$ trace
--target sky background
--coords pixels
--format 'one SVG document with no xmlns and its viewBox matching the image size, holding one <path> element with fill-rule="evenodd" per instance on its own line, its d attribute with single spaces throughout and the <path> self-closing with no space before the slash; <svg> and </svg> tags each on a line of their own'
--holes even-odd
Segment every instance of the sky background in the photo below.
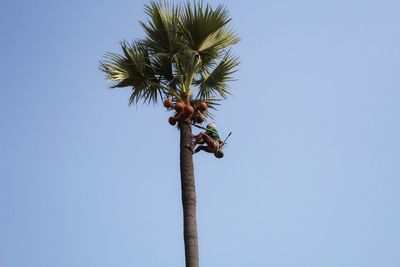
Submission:
<svg viewBox="0 0 400 267">
<path fill-rule="evenodd" d="M 394 267 L 400 266 L 400 32 L 400 2 L 396 0 L 276 1 L 238 1 L 223 1 L 230 8 L 233 27 L 243 39 L 234 50 L 242 62 L 231 88 L 234 95 L 218 110 L 216 122 L 222 135 L 233 132 L 222 161 L 203 153 L 194 155 L 198 202 L 198 223 L 201 266 L 260 267 Z M 111 90 L 97 66 L 105 52 L 119 52 L 119 41 L 136 39 L 144 35 L 137 21 L 145 19 L 144 6 L 149 1 L 77 1 L 14 0 L 1 2 L 0 17 L 0 130 L 0 267 L 33 267 L 184 266 L 184 256 L 179 171 L 178 131 L 167 123 L 169 115 L 161 106 L 128 107 L 129 89 Z M 222 2 L 210 1 L 213 6 Z"/>
</svg>

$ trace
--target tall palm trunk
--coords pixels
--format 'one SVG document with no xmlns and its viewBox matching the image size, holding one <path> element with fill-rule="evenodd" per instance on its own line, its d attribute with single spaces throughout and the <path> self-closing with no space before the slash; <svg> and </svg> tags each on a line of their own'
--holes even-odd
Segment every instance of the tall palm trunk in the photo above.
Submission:
<svg viewBox="0 0 400 267">
<path fill-rule="evenodd" d="M 180 125 L 180 163 L 181 179 L 182 201 L 183 208 L 184 228 L 185 257 L 186 261 L 186 267 L 199 267 L 198 242 L 196 212 L 196 196 L 194 175 L 193 158 L 192 153 L 186 146 L 192 143 L 192 129 L 190 124 L 183 121 Z"/>
</svg>

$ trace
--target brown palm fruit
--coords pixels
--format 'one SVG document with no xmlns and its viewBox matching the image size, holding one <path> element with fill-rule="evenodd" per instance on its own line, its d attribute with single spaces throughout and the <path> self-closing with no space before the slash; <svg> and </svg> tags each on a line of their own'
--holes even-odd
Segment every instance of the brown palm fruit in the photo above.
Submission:
<svg viewBox="0 0 400 267">
<path fill-rule="evenodd" d="M 183 103 L 179 102 L 177 102 L 174 107 L 176 111 L 177 113 L 178 111 L 178 113 L 184 109 L 185 105 Z"/>
<path fill-rule="evenodd" d="M 187 105 L 184 107 L 184 111 L 185 115 L 189 117 L 190 116 L 194 113 L 194 109 L 191 105 Z"/>
<path fill-rule="evenodd" d="M 199 110 L 203 112 L 207 110 L 208 107 L 206 102 L 200 102 L 199 106 Z"/>
<path fill-rule="evenodd" d="M 163 104 L 165 108 L 169 108 L 173 107 L 173 102 L 169 99 L 165 99 L 163 103 Z"/>
<path fill-rule="evenodd" d="M 170 125 L 174 126 L 176 124 L 177 120 L 175 117 L 169 117 L 168 121 Z"/>
<path fill-rule="evenodd" d="M 205 118 L 203 114 L 199 114 L 196 118 L 196 122 L 198 123 L 202 123 L 203 122 Z"/>
</svg>

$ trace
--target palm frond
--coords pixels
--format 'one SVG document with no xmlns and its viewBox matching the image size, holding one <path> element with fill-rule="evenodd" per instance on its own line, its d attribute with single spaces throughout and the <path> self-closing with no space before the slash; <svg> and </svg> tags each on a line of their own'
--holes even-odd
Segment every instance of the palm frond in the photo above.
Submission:
<svg viewBox="0 0 400 267">
<path fill-rule="evenodd" d="M 231 30 L 228 27 L 228 23 L 230 22 L 229 13 L 226 7 L 222 5 L 217 6 L 217 7 L 214 11 L 209 4 L 204 5 L 201 1 L 192 6 L 189 2 L 184 6 L 179 25 L 179 31 L 183 38 L 183 42 L 191 48 L 199 53 L 203 64 L 207 65 L 213 60 L 218 57 L 221 50 L 239 42 L 240 38 Z"/>
<path fill-rule="evenodd" d="M 134 42 L 130 44 L 124 41 L 121 44 L 123 55 L 112 53 L 107 53 L 105 56 L 105 60 L 100 63 L 100 69 L 106 73 L 106 78 L 117 83 L 112 86 L 112 88 L 132 86 L 132 94 L 130 100 L 130 105 L 142 98 L 146 102 L 157 101 L 158 98 L 162 97 L 164 89 L 161 87 L 159 79 L 156 78 L 155 73 L 151 65 L 149 54 L 145 46 L 139 42 Z"/>
<path fill-rule="evenodd" d="M 204 70 L 201 74 L 199 79 L 193 83 L 198 86 L 199 90 L 197 97 L 201 99 L 207 99 L 212 98 L 218 95 L 225 98 L 230 94 L 228 90 L 228 82 L 233 80 L 232 74 L 236 72 L 236 67 L 238 66 L 239 62 L 238 58 L 233 56 L 229 51 L 225 55 L 219 63 L 217 63 L 213 70 Z"/>
<path fill-rule="evenodd" d="M 170 6 L 164 2 L 158 1 L 160 2 L 151 1 L 150 4 L 145 6 L 145 11 L 149 18 L 147 23 L 141 22 L 140 23 L 144 29 L 147 36 L 145 41 L 147 46 L 156 53 L 160 54 L 162 53 L 171 55 L 175 53 L 179 48 L 179 36 L 177 28 L 178 23 L 179 19 L 179 14 L 180 10 L 179 6 Z"/>
<path fill-rule="evenodd" d="M 160 55 L 152 55 L 151 59 L 151 63 L 154 71 L 159 77 L 167 83 L 174 83 L 175 80 L 173 66 L 173 62 L 172 57 L 171 57 L 167 55 L 163 55 L 159 54 Z"/>
</svg>

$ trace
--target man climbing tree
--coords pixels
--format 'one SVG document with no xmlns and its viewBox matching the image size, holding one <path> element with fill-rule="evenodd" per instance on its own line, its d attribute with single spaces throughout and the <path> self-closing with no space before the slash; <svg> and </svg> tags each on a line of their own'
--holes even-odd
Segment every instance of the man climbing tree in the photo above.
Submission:
<svg viewBox="0 0 400 267">
<path fill-rule="evenodd" d="M 193 154 L 194 154 L 202 150 L 209 153 L 220 153 L 215 155 L 218 157 L 222 157 L 224 155 L 220 156 L 217 155 L 221 155 L 222 151 L 219 150 L 223 146 L 224 142 L 220 140 L 220 138 L 218 132 L 214 123 L 209 123 L 206 128 L 206 131 L 204 132 L 199 133 L 198 135 L 194 136 L 194 140 L 193 143 L 188 146 L 193 152 Z M 196 147 L 199 143 L 200 145 Z M 204 145 L 202 144 L 206 144 L 206 146 Z"/>
<path fill-rule="evenodd" d="M 133 90 L 129 100 L 129 104 L 136 104 L 139 100 L 148 103 L 164 100 L 164 106 L 174 113 L 169 119 L 170 125 L 176 125 L 180 131 L 180 162 L 186 267 L 199 267 L 197 224 L 196 219 L 196 196 L 192 152 L 186 146 L 192 142 L 192 125 L 200 124 L 210 116 L 208 108 L 215 109 L 220 98 L 226 98 L 229 93 L 227 84 L 232 78 L 238 64 L 238 59 L 231 54 L 230 47 L 239 42 L 239 38 L 229 27 L 230 20 L 228 10 L 220 4 L 215 9 L 201 1 L 191 5 L 189 1 L 185 4 L 169 5 L 164 2 L 152 2 L 144 8 L 149 20 L 140 23 L 145 33 L 145 38 L 129 43 L 125 41 L 121 42 L 122 54 L 108 53 L 100 64 L 100 69 L 106 74 L 106 78 L 114 82 L 112 88 L 129 87 Z"/>
</svg>

